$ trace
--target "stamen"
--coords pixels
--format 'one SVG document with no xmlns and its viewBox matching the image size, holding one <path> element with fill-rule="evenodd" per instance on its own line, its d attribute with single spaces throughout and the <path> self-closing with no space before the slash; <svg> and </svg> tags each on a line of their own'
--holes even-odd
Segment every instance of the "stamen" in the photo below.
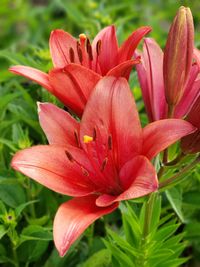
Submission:
<svg viewBox="0 0 200 267">
<path fill-rule="evenodd" d="M 102 42 L 103 41 L 99 40 L 98 41 L 96 45 L 96 52 L 98 56 L 100 55 Z"/>
<path fill-rule="evenodd" d="M 96 129 L 95 127 L 93 130 L 93 141 L 97 140 L 96 139 L 97 134 Z"/>
<path fill-rule="evenodd" d="M 74 51 L 72 47 L 70 47 L 69 51 L 69 55 L 71 63 L 74 63 L 75 61 L 75 56 Z"/>
<path fill-rule="evenodd" d="M 74 161 L 72 156 L 71 153 L 70 153 L 66 150 L 65 149 L 65 153 L 67 157 L 69 160 L 69 161 L 73 162 Z"/>
<path fill-rule="evenodd" d="M 86 135 L 84 135 L 83 138 L 83 142 L 86 143 L 91 143 L 89 142 L 93 141 L 93 137 Z"/>
<path fill-rule="evenodd" d="M 108 147 L 110 151 L 112 148 L 112 137 L 113 136 L 109 135 L 108 140 Z"/>
<path fill-rule="evenodd" d="M 81 166 L 81 169 L 84 176 L 89 176 L 89 172 Z"/>
<path fill-rule="evenodd" d="M 86 40 L 87 38 L 85 34 L 83 33 L 82 32 L 79 36 L 79 38 L 81 42 Z"/>
<path fill-rule="evenodd" d="M 80 147 L 80 142 L 77 130 L 75 130 L 74 133 L 75 139 L 78 147 Z"/>
<path fill-rule="evenodd" d="M 92 61 L 93 60 L 92 47 L 90 43 L 90 41 L 87 37 L 86 46 L 87 51 L 89 58 L 89 60 Z"/>
<path fill-rule="evenodd" d="M 80 46 L 79 42 L 77 42 L 77 48 L 76 46 L 78 57 L 78 58 L 81 64 L 82 64 L 83 60 L 83 54 L 81 49 Z"/>
<path fill-rule="evenodd" d="M 105 158 L 102 163 L 101 168 L 100 166 L 100 171 L 103 172 L 107 164 L 108 160 L 108 158 Z"/>
</svg>

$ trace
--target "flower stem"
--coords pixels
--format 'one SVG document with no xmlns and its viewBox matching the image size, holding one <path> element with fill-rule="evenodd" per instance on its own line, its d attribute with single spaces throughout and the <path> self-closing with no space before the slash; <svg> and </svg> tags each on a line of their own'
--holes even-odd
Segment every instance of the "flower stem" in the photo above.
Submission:
<svg viewBox="0 0 200 267">
<path fill-rule="evenodd" d="M 182 181 L 181 176 L 182 175 L 193 168 L 194 167 L 200 162 L 200 156 L 198 156 L 194 161 L 187 166 L 185 167 L 176 174 L 174 175 L 170 178 L 160 183 L 159 188 L 161 189 L 166 187 L 167 186 L 171 186 L 169 185 L 174 184 L 174 182 L 177 182 Z"/>
<path fill-rule="evenodd" d="M 19 267 L 19 263 L 16 251 L 16 248 L 14 246 L 13 244 L 12 248 L 14 260 L 15 265 L 14 263 L 15 267 Z"/>
<path fill-rule="evenodd" d="M 166 163 L 165 162 L 165 166 L 173 166 L 177 164 L 178 162 L 179 164 L 179 160 L 180 161 L 186 156 L 182 151 L 176 158 L 171 161 L 170 161 Z"/>
<path fill-rule="evenodd" d="M 168 105 L 168 113 L 167 117 L 169 118 L 173 118 L 175 107 L 174 105 Z M 168 149 L 167 147 L 164 151 L 163 158 L 163 164 L 166 164 L 168 161 Z"/>
<path fill-rule="evenodd" d="M 143 236 L 144 240 L 146 239 L 149 233 L 150 229 L 150 225 L 152 218 L 152 213 L 156 197 L 156 193 L 152 193 L 149 198 L 146 204 L 145 214 L 145 218 L 143 230 Z"/>
</svg>

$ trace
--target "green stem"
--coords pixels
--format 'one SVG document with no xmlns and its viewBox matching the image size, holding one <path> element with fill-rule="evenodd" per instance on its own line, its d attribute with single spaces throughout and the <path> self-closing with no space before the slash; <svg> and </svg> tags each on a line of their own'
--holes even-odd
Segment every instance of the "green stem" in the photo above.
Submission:
<svg viewBox="0 0 200 267">
<path fill-rule="evenodd" d="M 165 163 L 165 166 L 173 166 L 180 162 L 186 155 L 182 152 L 176 157 L 176 158 L 169 162 Z"/>
<path fill-rule="evenodd" d="M 155 202 L 156 193 L 152 193 L 149 198 L 146 204 L 145 214 L 145 218 L 143 232 L 143 239 L 145 240 L 147 237 L 149 233 L 150 225 L 152 218 L 153 207 Z"/>
<path fill-rule="evenodd" d="M 168 105 L 168 113 L 167 117 L 169 118 L 173 118 L 175 106 L 173 105 Z M 166 164 L 168 161 L 168 149 L 167 147 L 164 151 L 163 158 L 163 164 Z"/>
<path fill-rule="evenodd" d="M 198 156 L 194 161 L 187 166 L 185 167 L 176 174 L 174 175 L 170 178 L 160 183 L 159 186 L 160 189 L 165 188 L 165 187 L 170 185 L 174 183 L 174 182 L 178 182 L 182 180 L 180 176 L 184 174 L 188 171 L 192 169 L 194 167 L 200 162 L 200 156 Z"/>
<path fill-rule="evenodd" d="M 18 258 L 16 251 L 16 249 L 13 245 L 12 243 L 12 249 L 13 253 L 14 263 L 15 267 L 19 267 L 19 263 Z"/>
</svg>

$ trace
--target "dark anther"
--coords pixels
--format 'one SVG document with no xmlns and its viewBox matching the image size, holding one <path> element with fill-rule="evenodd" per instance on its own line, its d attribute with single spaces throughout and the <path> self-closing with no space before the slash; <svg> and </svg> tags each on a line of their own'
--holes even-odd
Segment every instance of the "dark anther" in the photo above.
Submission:
<svg viewBox="0 0 200 267">
<path fill-rule="evenodd" d="M 8 220 L 12 220 L 13 217 L 10 215 L 8 216 Z"/>
<path fill-rule="evenodd" d="M 75 139 L 78 147 L 80 147 L 80 142 L 77 130 L 75 130 L 74 133 Z"/>
<path fill-rule="evenodd" d="M 100 166 L 100 171 L 103 172 L 107 164 L 108 160 L 108 158 L 105 158 L 102 163 L 101 168 Z"/>
<path fill-rule="evenodd" d="M 70 47 L 69 51 L 69 55 L 71 63 L 74 63 L 75 61 L 75 56 L 74 51 L 72 47 Z"/>
<path fill-rule="evenodd" d="M 88 171 L 81 166 L 81 169 L 84 176 L 89 176 L 89 175 Z"/>
<path fill-rule="evenodd" d="M 78 47 L 77 49 L 78 57 L 81 64 L 83 60 L 82 51 L 80 47 Z"/>
<path fill-rule="evenodd" d="M 71 154 L 66 150 L 65 149 L 65 153 L 66 155 L 69 160 L 69 161 L 73 162 L 73 158 Z"/>
<path fill-rule="evenodd" d="M 89 56 L 90 61 L 92 61 L 93 60 L 92 47 L 90 43 L 90 41 L 87 37 L 86 46 L 87 52 Z"/>
<path fill-rule="evenodd" d="M 111 151 L 112 147 L 112 137 L 113 136 L 109 135 L 108 140 L 108 147 Z"/>
<path fill-rule="evenodd" d="M 96 128 L 94 128 L 93 131 L 93 141 L 97 140 L 96 139 L 97 133 L 96 132 Z"/>
<path fill-rule="evenodd" d="M 98 41 L 96 45 L 96 52 L 98 56 L 100 55 L 102 42 L 100 41 L 102 40 L 98 40 Z"/>
</svg>

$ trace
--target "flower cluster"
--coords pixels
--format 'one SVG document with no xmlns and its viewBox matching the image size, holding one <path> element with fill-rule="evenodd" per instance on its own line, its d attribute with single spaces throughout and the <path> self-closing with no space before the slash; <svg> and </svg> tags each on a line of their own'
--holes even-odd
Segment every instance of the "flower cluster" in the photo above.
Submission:
<svg viewBox="0 0 200 267">
<path fill-rule="evenodd" d="M 67 252 L 71 245 L 83 232 L 92 223 L 101 216 L 112 212 L 117 208 L 120 201 L 140 197 L 158 190 L 159 184 L 156 171 L 151 161 L 157 155 L 169 146 L 182 138 L 181 147 L 184 153 L 196 153 L 200 151 L 200 121 L 199 117 L 200 103 L 199 91 L 200 85 L 199 71 L 200 65 L 200 52 L 194 48 L 194 34 L 192 14 L 188 8 L 181 7 L 178 12 L 171 27 L 164 52 L 160 48 L 156 41 L 150 38 L 145 38 L 142 52 L 136 50 L 139 43 L 146 34 L 150 32 L 151 27 L 142 27 L 133 32 L 119 48 L 114 26 L 108 26 L 97 34 L 92 43 L 85 34 L 80 34 L 78 40 L 62 30 L 56 30 L 51 33 L 50 40 L 50 50 L 54 68 L 47 74 L 28 66 L 14 66 L 10 68 L 11 72 L 24 76 L 36 82 L 44 87 L 81 119 L 77 120 L 69 113 L 49 103 L 38 103 L 38 110 L 40 124 L 48 139 L 50 145 L 39 145 L 18 152 L 12 159 L 12 167 L 52 190 L 73 198 L 60 206 L 55 217 L 53 229 L 55 244 L 61 257 Z M 142 129 L 135 102 L 128 83 L 130 72 L 135 64 L 147 113 L 150 123 Z M 186 120 L 182 118 L 187 115 Z"/>
</svg>

